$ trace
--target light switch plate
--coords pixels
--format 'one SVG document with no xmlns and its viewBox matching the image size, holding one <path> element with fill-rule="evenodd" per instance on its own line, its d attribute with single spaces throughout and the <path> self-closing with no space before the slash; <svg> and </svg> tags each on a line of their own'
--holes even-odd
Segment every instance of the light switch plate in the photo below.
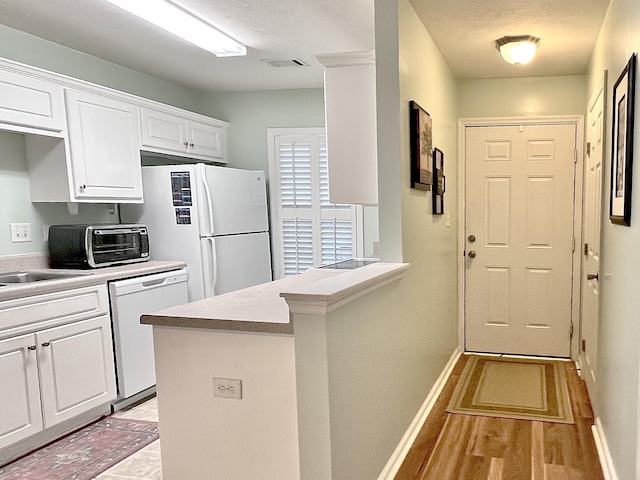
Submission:
<svg viewBox="0 0 640 480">
<path fill-rule="evenodd" d="M 11 239 L 11 243 L 32 242 L 31 231 L 31 223 L 10 223 Z"/>
</svg>

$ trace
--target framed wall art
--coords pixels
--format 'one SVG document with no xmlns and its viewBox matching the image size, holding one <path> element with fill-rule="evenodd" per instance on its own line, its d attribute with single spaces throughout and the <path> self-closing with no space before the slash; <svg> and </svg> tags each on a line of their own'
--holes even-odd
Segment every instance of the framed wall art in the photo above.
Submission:
<svg viewBox="0 0 640 480">
<path fill-rule="evenodd" d="M 636 55 L 634 52 L 613 88 L 612 119 L 612 161 L 610 207 L 610 220 L 615 224 L 629 226 L 631 219 L 631 203 L 634 125 L 634 102 L 636 67 Z"/>
<path fill-rule="evenodd" d="M 444 197 L 445 187 L 444 164 L 444 153 L 439 149 L 434 147 L 433 152 L 433 214 L 440 215 L 444 214 Z"/>
<path fill-rule="evenodd" d="M 411 188 L 428 191 L 430 190 L 433 183 L 432 160 L 432 120 L 428 113 L 414 101 L 410 101 L 409 107 L 410 115 L 411 166 Z"/>
</svg>

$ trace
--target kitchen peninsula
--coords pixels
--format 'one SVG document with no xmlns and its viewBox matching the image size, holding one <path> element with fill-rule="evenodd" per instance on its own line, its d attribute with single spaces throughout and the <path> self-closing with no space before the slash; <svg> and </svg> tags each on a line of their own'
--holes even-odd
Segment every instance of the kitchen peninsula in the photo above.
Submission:
<svg viewBox="0 0 640 480">
<path fill-rule="evenodd" d="M 375 478 L 391 453 L 378 448 L 376 437 L 384 438 L 385 418 L 393 414 L 393 391 L 375 387 L 374 383 L 386 384 L 394 351 L 385 347 L 394 329 L 393 309 L 401 297 L 402 279 L 409 264 L 374 263 L 354 270 L 314 269 L 298 276 L 271 282 L 143 316 L 141 322 L 153 325 L 156 357 L 157 388 L 162 444 L 163 479 L 279 479 Z M 213 387 L 222 381 L 241 380 L 240 399 L 220 397 Z M 358 475 L 349 477 L 352 468 L 360 469 Z"/>
</svg>

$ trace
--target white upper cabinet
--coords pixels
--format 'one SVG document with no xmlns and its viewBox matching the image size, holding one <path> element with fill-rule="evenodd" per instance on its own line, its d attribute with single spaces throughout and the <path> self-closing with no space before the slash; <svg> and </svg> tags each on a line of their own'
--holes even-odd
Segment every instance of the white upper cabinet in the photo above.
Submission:
<svg viewBox="0 0 640 480">
<path fill-rule="evenodd" d="M 0 58 L 0 129 L 26 134 L 26 149 L 32 202 L 65 202 L 75 209 L 78 203 L 143 203 L 141 173 L 141 150 L 152 155 L 179 157 L 220 164 L 226 163 L 226 131 L 229 123 L 140 97 L 8 60 Z"/>
<path fill-rule="evenodd" d="M 43 134 L 52 134 L 63 132 L 66 128 L 63 99 L 63 87 L 22 74 L 0 69 L 0 123 L 7 129 L 16 131 L 29 132 L 44 130 Z"/>
<path fill-rule="evenodd" d="M 163 153 L 218 163 L 226 163 L 226 123 L 213 121 L 209 122 L 199 121 L 183 116 L 147 108 L 142 108 L 142 149 L 154 153 Z"/>
<path fill-rule="evenodd" d="M 72 177 L 72 195 L 76 201 L 90 200 L 97 201 L 142 202 L 141 162 L 140 157 L 139 108 L 122 101 L 74 90 L 66 90 L 66 97 Z"/>
<path fill-rule="evenodd" d="M 375 76 L 375 64 L 373 52 L 357 52 L 353 53 L 318 55 L 317 59 L 324 66 L 325 118 L 327 141 L 327 153 L 329 165 L 329 196 L 332 203 L 376 205 L 378 201 L 376 95 Z"/>
</svg>

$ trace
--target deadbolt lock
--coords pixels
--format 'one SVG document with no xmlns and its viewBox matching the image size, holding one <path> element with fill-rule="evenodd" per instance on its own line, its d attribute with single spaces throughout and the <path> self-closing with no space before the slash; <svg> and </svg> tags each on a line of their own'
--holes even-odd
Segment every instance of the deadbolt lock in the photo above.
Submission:
<svg viewBox="0 0 640 480">
<path fill-rule="evenodd" d="M 468 237 L 468 241 L 471 243 L 475 242 L 476 240 L 476 239 L 475 235 L 469 235 Z"/>
</svg>

